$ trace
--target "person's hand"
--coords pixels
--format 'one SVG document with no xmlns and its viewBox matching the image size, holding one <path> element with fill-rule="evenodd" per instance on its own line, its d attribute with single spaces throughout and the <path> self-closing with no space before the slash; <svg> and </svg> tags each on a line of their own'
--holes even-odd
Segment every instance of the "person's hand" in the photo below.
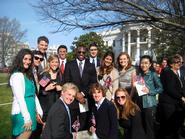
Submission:
<svg viewBox="0 0 185 139">
<path fill-rule="evenodd" d="M 145 85 L 142 89 L 143 92 L 148 93 L 149 93 L 149 90 Z"/>
<path fill-rule="evenodd" d="M 32 129 L 32 122 L 30 121 L 26 123 L 23 125 L 23 127 L 25 130 L 26 131 L 31 131 Z"/>
<path fill-rule="evenodd" d="M 76 99 L 82 104 L 84 104 L 86 101 L 84 97 L 84 94 L 80 92 L 78 92 L 76 96 Z"/>
<path fill-rule="evenodd" d="M 56 86 L 56 83 L 54 82 L 52 83 L 50 83 L 45 89 L 45 91 L 53 90 Z"/>
<path fill-rule="evenodd" d="M 91 126 L 89 130 L 91 133 L 95 133 L 96 129 L 94 126 Z"/>
<path fill-rule="evenodd" d="M 36 119 L 38 123 L 43 125 L 44 123 L 42 120 L 41 116 L 38 114 L 36 115 Z"/>
<path fill-rule="evenodd" d="M 59 85 L 56 85 L 56 89 L 57 91 L 61 91 L 62 89 L 63 88 Z"/>
<path fill-rule="evenodd" d="M 185 97 L 182 97 L 181 99 L 184 104 L 185 104 Z"/>
</svg>

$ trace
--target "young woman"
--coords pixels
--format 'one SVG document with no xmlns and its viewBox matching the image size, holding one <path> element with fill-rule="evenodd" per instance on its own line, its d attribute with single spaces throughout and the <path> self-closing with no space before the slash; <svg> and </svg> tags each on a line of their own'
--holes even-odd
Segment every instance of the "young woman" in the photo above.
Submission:
<svg viewBox="0 0 185 139">
<path fill-rule="evenodd" d="M 97 67 L 97 75 L 98 81 L 106 90 L 106 98 L 109 100 L 113 100 L 114 98 L 114 93 L 117 88 L 118 88 L 119 82 L 119 75 L 118 71 L 114 66 L 114 53 L 110 51 L 108 51 L 108 53 L 107 51 L 103 57 L 100 67 Z"/>
<path fill-rule="evenodd" d="M 146 137 L 143 126 L 142 127 L 141 113 L 139 108 L 131 99 L 131 98 L 128 93 L 126 89 L 118 88 L 115 93 L 115 102 L 117 110 L 118 118 L 118 119 L 120 126 L 124 128 L 124 135 L 123 139 L 146 139 Z"/>
<path fill-rule="evenodd" d="M 95 102 L 94 108 L 93 106 L 92 109 L 92 116 L 91 123 L 90 132 L 95 134 L 93 135 L 95 135 L 93 139 L 116 139 L 118 138 L 117 129 L 117 119 L 116 110 L 114 105 L 112 102 L 105 98 L 106 93 L 105 93 L 104 89 L 100 84 L 96 83 L 94 83 L 91 87 L 91 89 L 90 90 L 92 95 Z M 94 115 L 94 119 L 93 117 Z"/>
<path fill-rule="evenodd" d="M 135 85 L 138 93 L 141 91 L 143 93 L 140 97 L 139 95 L 139 100 L 138 105 L 140 106 L 143 118 L 144 126 L 145 131 L 148 139 L 155 139 L 155 132 L 154 125 L 156 117 L 155 118 L 156 111 L 156 107 L 158 102 L 156 98 L 156 95 L 160 93 L 162 93 L 163 89 L 162 85 L 158 76 L 154 71 L 150 70 L 152 64 L 152 60 L 150 56 L 146 55 L 143 55 L 140 59 L 139 69 L 137 73 L 137 74 L 136 78 L 135 76 L 134 87 Z M 141 86 L 139 87 L 137 89 L 137 86 Z M 141 89 L 138 89 L 139 88 Z"/>
<path fill-rule="evenodd" d="M 28 49 L 21 49 L 18 53 L 13 62 L 12 68 L 10 74 L 10 85 L 12 89 L 13 94 L 12 115 L 12 135 L 17 139 L 29 139 L 29 138 L 31 134 L 36 128 L 36 115 L 37 113 L 41 115 L 42 117 L 42 110 L 41 108 L 35 92 L 35 87 L 32 74 L 32 68 L 33 59 L 32 52 Z"/>
<path fill-rule="evenodd" d="M 118 57 L 117 60 L 118 65 L 119 77 L 119 87 L 124 88 L 128 91 L 129 95 L 131 93 L 132 85 L 133 77 L 135 76 L 136 72 L 135 68 L 132 65 L 130 55 L 129 57 L 128 53 L 124 52 L 121 52 Z"/>
<path fill-rule="evenodd" d="M 45 122 L 49 111 L 51 107 L 56 101 L 59 97 L 61 89 L 61 82 L 58 69 L 59 69 L 59 59 L 57 55 L 50 55 L 47 61 L 48 63 L 47 67 L 46 68 L 41 75 L 39 83 L 40 85 L 40 89 L 39 98 L 41 106 L 43 110 L 43 121 Z"/>
</svg>

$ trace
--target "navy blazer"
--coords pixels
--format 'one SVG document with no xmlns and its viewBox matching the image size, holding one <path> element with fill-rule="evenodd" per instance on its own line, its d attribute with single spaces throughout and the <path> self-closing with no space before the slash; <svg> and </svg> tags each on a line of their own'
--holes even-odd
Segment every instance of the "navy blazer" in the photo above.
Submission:
<svg viewBox="0 0 185 139">
<path fill-rule="evenodd" d="M 70 132 L 70 125 L 68 113 L 64 104 L 62 100 L 60 99 L 58 99 L 55 104 L 54 104 L 50 110 L 49 114 L 47 118 L 46 125 L 43 131 L 41 139 L 72 139 L 72 134 Z"/>
<path fill-rule="evenodd" d="M 92 110 L 94 114 L 96 122 L 96 133 L 98 137 L 98 138 L 103 139 L 117 139 L 118 137 L 118 129 L 117 114 L 116 109 L 113 103 L 107 99 L 105 98 L 103 102 L 100 106 L 98 110 L 97 109 L 95 105 L 92 109 Z"/>
</svg>

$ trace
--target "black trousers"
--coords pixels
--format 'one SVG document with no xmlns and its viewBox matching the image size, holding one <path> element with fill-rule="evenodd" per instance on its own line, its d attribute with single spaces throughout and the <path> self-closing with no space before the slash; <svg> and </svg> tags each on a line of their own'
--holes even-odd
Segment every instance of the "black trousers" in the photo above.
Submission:
<svg viewBox="0 0 185 139">
<path fill-rule="evenodd" d="M 144 128 L 146 133 L 147 139 L 156 139 L 155 127 L 156 117 L 156 107 L 151 107 L 149 108 L 143 108 L 142 111 L 142 117 Z"/>
<path fill-rule="evenodd" d="M 160 138 L 163 139 L 179 139 L 179 130 L 182 124 L 183 116 L 183 112 L 179 107 L 174 104 L 173 104 L 164 103 L 160 104 L 160 125 L 161 123 L 160 132 Z"/>
</svg>

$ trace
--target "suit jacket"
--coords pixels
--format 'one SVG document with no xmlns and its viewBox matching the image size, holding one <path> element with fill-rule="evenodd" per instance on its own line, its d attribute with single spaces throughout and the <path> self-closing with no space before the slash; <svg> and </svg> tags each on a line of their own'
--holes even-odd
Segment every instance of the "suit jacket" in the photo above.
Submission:
<svg viewBox="0 0 185 139">
<path fill-rule="evenodd" d="M 70 132 L 70 123 L 68 113 L 65 106 L 63 101 L 60 99 L 58 99 L 54 105 L 52 107 L 50 111 L 47 119 L 45 128 L 44 128 L 41 139 L 72 139 L 72 134 Z"/>
<path fill-rule="evenodd" d="M 64 75 L 64 82 L 71 82 L 75 84 L 79 88 L 80 92 L 82 91 L 85 95 L 85 96 L 88 100 L 89 104 L 89 108 L 91 108 L 92 103 L 92 99 L 89 93 L 89 91 L 90 85 L 97 82 L 96 75 L 97 77 L 96 73 L 95 66 L 92 64 L 87 60 L 85 60 L 84 68 L 83 71 L 82 76 L 81 78 L 80 73 L 77 61 L 76 62 L 76 58 L 75 60 L 68 62 L 66 64 Z M 69 105 L 69 106 L 71 113 L 71 118 L 72 124 L 74 123 L 77 118 L 77 116 L 79 116 L 80 124 L 80 130 L 84 130 L 88 129 L 88 127 L 89 113 L 80 113 L 79 108 L 79 102 L 76 100 L 74 100 L 72 104 Z"/>
<path fill-rule="evenodd" d="M 99 67 L 101 62 L 101 61 L 97 56 L 96 61 L 97 64 L 96 67 Z M 86 59 L 90 62 L 90 58 Z"/>
<path fill-rule="evenodd" d="M 164 91 L 163 92 L 163 93 L 159 95 L 159 102 L 161 103 L 165 103 L 179 105 L 181 104 L 181 98 L 183 95 L 183 87 L 179 79 L 175 73 L 169 68 L 165 68 L 167 69 L 163 70 L 160 76 L 161 82 L 163 86 Z"/>
<path fill-rule="evenodd" d="M 117 131 L 118 129 L 116 109 L 113 103 L 107 99 L 105 98 L 103 102 L 100 106 L 98 110 L 97 109 L 95 105 L 92 109 L 92 110 L 95 116 L 96 124 L 96 133 L 98 137 L 98 138 L 103 139 L 117 139 L 118 137 L 118 133 Z"/>
</svg>

